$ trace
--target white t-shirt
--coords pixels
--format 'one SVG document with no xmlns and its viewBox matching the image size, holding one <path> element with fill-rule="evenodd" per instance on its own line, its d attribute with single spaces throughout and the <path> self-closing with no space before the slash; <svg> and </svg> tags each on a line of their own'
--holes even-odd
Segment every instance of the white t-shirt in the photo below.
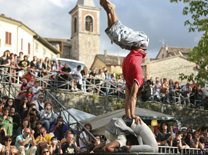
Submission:
<svg viewBox="0 0 208 155">
<path fill-rule="evenodd" d="M 82 84 L 82 79 L 81 70 L 79 71 L 77 71 L 77 68 L 75 68 L 72 70 L 72 74 L 75 74 L 79 76 L 73 76 L 74 79 L 78 82 L 80 83 L 78 84 Z"/>
<path fill-rule="evenodd" d="M 38 96 L 39 96 L 40 92 L 36 94 L 35 93 L 41 89 L 42 89 L 39 85 L 36 89 L 33 85 L 32 90 L 33 95 L 34 94 L 33 100 L 37 100 Z"/>
<path fill-rule="evenodd" d="M 89 141 L 89 138 L 86 134 L 84 130 L 81 134 L 80 132 L 79 145 L 81 149 L 81 152 L 87 151 L 87 147 L 86 146 L 83 142 L 82 140 L 83 138 L 88 141 Z"/>
</svg>

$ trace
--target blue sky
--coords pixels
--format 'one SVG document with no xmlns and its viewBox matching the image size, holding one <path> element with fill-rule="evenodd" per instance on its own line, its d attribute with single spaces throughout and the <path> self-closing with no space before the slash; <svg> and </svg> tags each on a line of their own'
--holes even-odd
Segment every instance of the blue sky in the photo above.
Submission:
<svg viewBox="0 0 208 155">
<path fill-rule="evenodd" d="M 188 27 L 184 25 L 184 21 L 191 18 L 188 16 L 183 16 L 182 11 L 185 4 L 181 3 L 170 3 L 169 0 L 111 0 L 116 6 L 116 11 L 118 16 L 122 23 L 135 30 L 144 31 L 148 35 L 150 39 L 150 43 L 147 52 L 150 57 L 154 58 L 158 53 L 162 45 L 162 40 L 165 40 L 165 44 L 172 47 L 181 47 L 192 48 L 196 46 L 201 36 L 201 34 L 197 32 L 193 33 L 188 33 Z M 77 0 L 12 0 L 8 0 L 5 4 L 5 0 L 0 0 L 0 14 L 4 14 L 8 17 L 21 21 L 43 37 L 52 38 L 65 38 L 70 39 L 71 35 L 71 18 L 68 13 L 76 4 Z M 128 54 L 128 51 L 121 49 L 117 46 L 115 44 L 111 44 L 108 38 L 104 32 L 107 25 L 107 18 L 104 10 L 101 10 L 101 28 L 100 26 L 101 34 L 101 44 L 100 53 L 103 53 L 104 49 L 107 49 L 108 54 L 118 55 L 122 55 L 124 56 Z M 96 6 L 99 6 L 99 0 L 94 0 Z"/>
</svg>

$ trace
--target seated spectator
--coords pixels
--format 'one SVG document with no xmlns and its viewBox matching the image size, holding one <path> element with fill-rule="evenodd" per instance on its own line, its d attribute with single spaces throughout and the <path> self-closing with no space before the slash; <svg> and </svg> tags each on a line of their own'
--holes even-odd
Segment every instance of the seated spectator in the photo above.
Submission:
<svg viewBox="0 0 208 155">
<path fill-rule="evenodd" d="M 6 74 L 8 73 L 8 66 L 10 66 L 9 52 L 9 50 L 5 50 L 7 51 L 4 51 L 2 58 L 1 56 L 1 60 L 0 63 L 1 61 L 0 67 L 1 65 L 1 69 L 3 72 L 1 73 Z"/>
<path fill-rule="evenodd" d="M 72 130 L 69 129 L 66 133 L 64 138 L 61 140 L 61 144 L 65 142 L 66 142 L 66 138 L 68 134 L 73 134 Z M 76 144 L 76 141 L 75 142 Z M 77 144 L 76 145 L 77 147 Z"/>
<path fill-rule="evenodd" d="M 47 57 L 45 57 L 45 59 L 43 63 L 43 71 L 45 75 L 48 75 L 51 70 L 51 66 L 50 59 Z"/>
<path fill-rule="evenodd" d="M 183 132 L 179 131 L 176 133 L 176 137 L 177 138 L 173 139 L 172 144 L 172 146 L 176 146 L 177 147 L 181 150 L 182 150 L 186 148 L 190 148 L 186 143 L 182 141 L 182 133 Z"/>
<path fill-rule="evenodd" d="M 9 109 L 5 108 L 3 115 L 3 116 L 0 117 L 0 126 L 4 128 L 5 128 L 6 131 L 8 136 L 12 136 L 13 128 L 13 121 L 12 117 L 9 116 Z"/>
<path fill-rule="evenodd" d="M 41 155 L 50 155 L 50 151 L 49 148 L 43 148 L 42 153 L 41 151 Z"/>
<path fill-rule="evenodd" d="M 21 127 L 20 125 L 17 129 L 17 135 L 23 134 L 24 133 L 24 129 L 29 128 L 30 128 L 30 124 L 27 118 L 26 118 L 22 120 Z"/>
<path fill-rule="evenodd" d="M 50 131 L 52 134 L 53 132 L 56 138 L 57 136 L 57 139 L 61 141 L 64 137 L 65 134 L 68 129 L 68 126 L 65 124 L 64 124 L 62 116 L 58 116 L 57 121 L 56 123 L 51 126 Z"/>
<path fill-rule="evenodd" d="M 69 154 L 74 153 L 78 153 L 77 147 L 75 146 L 74 141 L 74 135 L 72 134 L 68 134 L 66 140 L 67 141 L 63 143 L 61 148 L 64 154 L 71 153 Z"/>
<path fill-rule="evenodd" d="M 20 102 L 19 107 L 18 105 L 19 110 L 18 110 L 20 114 L 21 118 L 22 120 L 24 116 L 23 117 L 24 112 L 28 110 L 30 106 L 30 104 L 27 97 L 25 95 Z"/>
<path fill-rule="evenodd" d="M 18 153 L 18 149 L 14 146 L 11 145 L 12 141 L 12 138 L 10 136 L 6 136 L 4 139 L 5 147 L 3 147 L 3 151 L 2 149 L 3 154 L 8 155 L 13 155 Z"/>
<path fill-rule="evenodd" d="M 10 109 L 9 110 L 9 112 L 12 107 L 16 108 L 15 107 L 14 100 L 13 98 L 9 98 L 4 106 L 4 108 Z"/>
<path fill-rule="evenodd" d="M 179 82 L 176 81 L 174 87 L 175 96 L 178 97 L 179 97 L 179 96 L 181 92 L 181 87 L 179 86 Z M 175 102 L 179 102 L 178 101 L 177 97 Z"/>
<path fill-rule="evenodd" d="M 17 112 L 16 111 L 14 107 L 13 106 L 10 110 L 10 112 L 9 116 L 12 117 L 13 121 L 13 132 L 15 129 L 16 131 L 21 121 L 19 113 Z"/>
<path fill-rule="evenodd" d="M 36 80 L 35 76 L 31 76 L 30 82 L 28 82 L 28 86 L 31 87 L 33 87 Z M 32 74 L 33 74 L 33 73 L 32 72 Z"/>
<path fill-rule="evenodd" d="M 39 121 L 40 117 L 40 115 L 38 111 L 36 109 L 36 105 L 32 103 L 30 106 L 30 108 L 26 111 L 24 112 L 23 117 L 23 118 L 27 118 L 29 120 L 31 127 L 31 129 L 34 129 L 36 126 L 37 121 Z"/>
<path fill-rule="evenodd" d="M 22 155 L 35 155 L 37 150 L 36 143 L 34 136 L 34 131 L 32 131 L 28 128 L 24 129 L 24 130 L 23 134 L 18 135 L 16 138 L 15 145 L 17 149 L 18 149 L 21 154 Z"/>
<path fill-rule="evenodd" d="M 193 135 L 193 142 L 191 147 L 196 148 L 204 149 L 204 145 L 200 142 L 200 136 L 198 131 L 195 131 Z"/>
<path fill-rule="evenodd" d="M 37 76 L 38 70 L 39 72 L 38 67 L 38 60 L 36 56 L 33 56 L 33 60 L 31 62 L 31 69 L 32 67 L 35 71 L 35 75 Z"/>
<path fill-rule="evenodd" d="M 36 139 L 40 134 L 40 130 L 42 126 L 42 122 L 40 121 L 38 121 L 36 126 L 34 130 L 35 132 L 34 136 L 35 136 Z"/>
<path fill-rule="evenodd" d="M 43 148 L 47 148 L 46 147 L 51 145 L 51 140 L 53 136 L 52 136 L 49 134 L 47 134 L 47 129 L 46 131 L 45 127 L 41 127 L 40 130 L 40 135 L 36 138 L 37 148 L 37 155 L 39 155 L 42 151 Z"/>
<path fill-rule="evenodd" d="M 168 123 L 166 122 L 162 122 L 160 125 L 160 133 L 159 131 L 158 135 L 156 139 L 159 147 L 160 146 L 170 146 L 170 142 L 172 141 L 173 137 L 172 135 L 171 137 L 170 131 L 170 127 Z"/>
<path fill-rule="evenodd" d="M 40 111 L 44 109 L 44 104 L 43 100 L 44 100 L 43 94 L 40 94 L 37 99 L 37 100 L 33 102 L 36 106 L 36 110 L 40 113 Z"/>
<path fill-rule="evenodd" d="M 28 87 L 24 95 L 28 100 L 29 103 L 31 104 L 33 102 L 33 98 L 34 94 L 32 92 L 32 87 Z"/>
<path fill-rule="evenodd" d="M 8 96 L 3 96 L 0 104 L 0 116 L 2 116 L 3 115 L 4 107 L 6 103 L 9 98 Z"/>
<path fill-rule="evenodd" d="M 84 130 L 80 133 L 79 138 L 80 136 L 79 141 L 79 145 L 81 149 L 81 153 L 84 153 L 92 151 L 93 148 L 89 148 L 89 144 L 90 145 L 92 146 L 91 143 L 92 145 L 92 141 L 90 135 L 83 129 Z M 92 131 L 92 127 L 90 123 L 88 123 L 83 126 L 90 132 Z"/>
<path fill-rule="evenodd" d="M 19 93 L 17 97 L 17 99 L 21 100 L 24 96 L 24 92 L 25 94 L 28 87 L 27 82 L 28 84 L 28 82 L 27 78 L 22 78 L 22 84 L 20 88 Z"/>
<path fill-rule="evenodd" d="M 39 71 L 38 75 L 39 77 L 43 77 L 44 76 L 44 72 L 43 69 L 44 71 L 43 64 L 43 59 L 40 59 L 37 64 L 37 68 Z"/>
<path fill-rule="evenodd" d="M 201 130 L 202 138 L 201 137 L 203 144 L 204 142 L 204 148 L 207 149 L 208 147 L 208 139 L 207 126 L 202 126 Z"/>
<path fill-rule="evenodd" d="M 184 101 L 184 103 L 185 101 L 184 106 L 188 107 L 190 104 L 190 93 L 192 92 L 192 88 L 191 88 L 189 83 L 187 83 L 186 86 L 185 85 L 182 89 L 182 94 L 185 98 Z"/>
<path fill-rule="evenodd" d="M 49 148 L 51 154 L 55 154 L 54 153 L 56 154 L 60 153 L 58 154 L 62 154 L 61 144 L 60 141 L 58 141 L 56 137 L 52 137 L 51 142 L 51 146 Z"/>
<path fill-rule="evenodd" d="M 43 111 L 42 109 L 40 113 L 40 118 L 42 119 L 40 119 L 42 122 L 44 127 L 46 128 L 48 134 L 50 131 L 50 125 L 54 123 L 56 123 L 57 116 L 56 115 L 53 110 L 53 106 L 51 102 L 49 101 L 45 102 L 45 103 Z"/>
</svg>

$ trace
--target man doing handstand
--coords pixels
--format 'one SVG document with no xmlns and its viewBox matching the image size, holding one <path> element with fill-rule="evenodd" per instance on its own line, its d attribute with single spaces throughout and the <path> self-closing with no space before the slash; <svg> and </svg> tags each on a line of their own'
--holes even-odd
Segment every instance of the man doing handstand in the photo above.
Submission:
<svg viewBox="0 0 208 155">
<path fill-rule="evenodd" d="M 135 119 L 136 123 L 140 122 L 141 124 L 141 120 L 139 116 L 135 116 L 135 110 L 137 95 L 139 95 L 143 101 L 145 101 L 149 98 L 151 91 L 148 83 L 143 83 L 143 73 L 141 65 L 142 64 L 142 60 L 146 55 L 147 54 L 143 51 L 147 49 L 149 42 L 149 38 L 142 32 L 136 32 L 129 28 L 123 25 L 119 20 L 115 12 L 115 5 L 113 4 L 108 0 L 100 0 L 100 4 L 105 10 L 107 14 L 108 22 L 108 27 L 106 30 L 107 35 L 108 35 L 112 42 L 113 42 L 120 46 L 120 47 L 131 51 L 128 55 L 124 60 L 122 66 L 123 75 L 126 82 L 125 95 L 125 109 L 126 117 L 129 118 Z"/>
</svg>

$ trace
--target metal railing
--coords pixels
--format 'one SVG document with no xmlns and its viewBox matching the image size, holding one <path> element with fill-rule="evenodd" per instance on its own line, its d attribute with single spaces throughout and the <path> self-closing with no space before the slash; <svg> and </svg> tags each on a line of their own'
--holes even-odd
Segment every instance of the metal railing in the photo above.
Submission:
<svg viewBox="0 0 208 155">
<path fill-rule="evenodd" d="M 67 121 L 65 123 L 70 127 L 71 123 L 70 125 L 69 116 L 71 116 L 75 121 L 77 126 L 77 130 L 76 131 L 71 128 L 74 132 L 75 133 L 80 132 L 82 129 L 86 131 L 85 132 L 89 134 L 90 138 L 91 136 L 93 140 L 97 140 L 92 133 L 91 133 L 76 119 L 77 118 L 73 116 L 64 105 L 60 103 L 60 101 L 55 98 L 47 89 L 44 89 L 43 93 L 45 98 L 45 100 L 50 100 L 53 104 L 54 108 L 54 112 L 58 115 L 61 115 L 59 114 L 64 113 L 64 119 L 62 119 Z M 6 96 L 5 95 L 15 99 L 17 97 L 19 90 L 9 81 L 8 76 L 4 76 L 4 73 L 3 75 L 1 71 L 0 74 L 0 97 Z M 67 116 L 65 114 L 66 112 Z"/>
<path fill-rule="evenodd" d="M 184 155 L 189 154 L 205 154 L 206 150 L 205 149 L 195 148 L 185 148 L 182 150 L 181 151 L 178 147 L 164 146 L 158 146 L 159 150 L 158 153 L 171 154 L 186 154 Z"/>
</svg>

